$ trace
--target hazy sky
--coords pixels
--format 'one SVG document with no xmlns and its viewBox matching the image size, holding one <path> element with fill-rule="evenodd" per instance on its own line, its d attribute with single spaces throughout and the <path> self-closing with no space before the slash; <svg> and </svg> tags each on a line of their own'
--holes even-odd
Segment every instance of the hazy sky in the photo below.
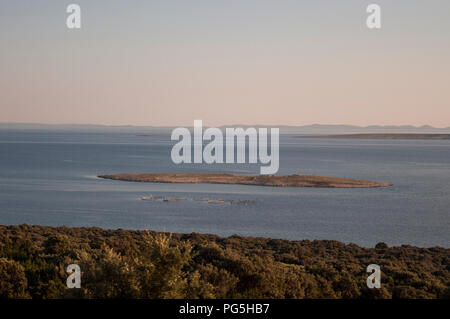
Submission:
<svg viewBox="0 0 450 319">
<path fill-rule="evenodd" d="M 300 125 L 317 123 L 326 124 L 386 125 L 399 124 L 450 126 L 450 1 L 446 0 L 349 0 L 273 1 L 257 0 L 168 0 L 124 1 L 78 0 L 68 1 L 54 0 L 0 0 L 0 122 L 74 123 L 152 125 L 192 125 L 194 119 L 202 119 L 205 125 L 240 124 Z M 382 7 L 382 30 L 369 30 L 366 26 L 366 6 L 376 2 Z M 66 26 L 66 6 L 71 3 L 80 4 L 82 11 L 82 30 L 69 30 Z"/>
</svg>

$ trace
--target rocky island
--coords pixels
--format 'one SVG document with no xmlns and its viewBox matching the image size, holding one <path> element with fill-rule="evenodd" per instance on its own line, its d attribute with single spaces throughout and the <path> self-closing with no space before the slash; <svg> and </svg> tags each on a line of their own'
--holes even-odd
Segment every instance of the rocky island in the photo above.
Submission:
<svg viewBox="0 0 450 319">
<path fill-rule="evenodd" d="M 317 187 L 340 188 L 362 188 L 385 187 L 391 186 L 393 184 L 344 178 L 330 177 L 311 175 L 302 175 L 298 174 L 281 176 L 269 175 L 252 175 L 230 174 L 169 173 L 152 173 L 150 174 L 125 174 L 99 175 L 98 178 L 134 182 L 171 183 L 199 183 L 222 184 L 234 184 L 279 187 Z"/>
</svg>

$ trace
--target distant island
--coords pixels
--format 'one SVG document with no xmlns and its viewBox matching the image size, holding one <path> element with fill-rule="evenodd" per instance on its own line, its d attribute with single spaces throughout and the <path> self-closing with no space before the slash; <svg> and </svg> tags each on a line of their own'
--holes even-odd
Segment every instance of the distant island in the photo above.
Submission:
<svg viewBox="0 0 450 319">
<path fill-rule="evenodd" d="M 335 125 L 317 124 L 297 126 L 295 125 L 272 125 L 269 123 L 262 125 L 250 125 L 243 123 L 228 123 L 219 128 L 234 127 L 241 127 L 245 129 L 249 127 L 276 127 L 280 129 L 280 134 L 307 134 L 311 135 L 320 134 L 352 134 L 375 133 L 383 134 L 387 132 L 392 133 L 407 134 L 411 133 L 426 134 L 450 134 L 450 126 L 440 128 L 427 125 L 420 126 L 404 125 L 372 125 L 368 126 L 344 125 Z M 178 126 L 155 126 L 111 125 L 68 124 L 53 124 L 31 123 L 0 123 L 0 130 L 39 130 L 52 131 L 57 130 L 75 132 L 83 131 L 84 132 L 111 132 L 135 134 L 157 134 L 170 135 L 172 130 Z"/>
<path fill-rule="evenodd" d="M 409 134 L 395 133 L 368 133 L 366 134 L 350 134 L 328 135 L 304 136 L 297 136 L 297 138 L 326 138 L 359 139 L 413 139 L 420 140 L 418 139 L 435 140 L 445 140 L 450 139 L 450 134 L 413 134 L 407 133 Z"/>
<path fill-rule="evenodd" d="M 186 173 L 154 173 L 152 174 L 125 174 L 99 175 L 98 178 L 134 182 L 172 183 L 199 183 L 222 184 L 234 184 L 279 187 L 317 187 L 340 188 L 367 188 L 392 186 L 392 184 L 369 181 L 344 178 L 330 177 L 310 175 L 302 175 L 298 174 L 282 176 L 266 175 L 252 175 L 230 174 L 208 174 Z"/>
<path fill-rule="evenodd" d="M 164 134 L 162 133 L 158 134 L 154 133 L 156 134 L 138 134 L 135 136 L 139 136 L 154 137 L 169 137 L 172 135 L 168 134 Z"/>
</svg>

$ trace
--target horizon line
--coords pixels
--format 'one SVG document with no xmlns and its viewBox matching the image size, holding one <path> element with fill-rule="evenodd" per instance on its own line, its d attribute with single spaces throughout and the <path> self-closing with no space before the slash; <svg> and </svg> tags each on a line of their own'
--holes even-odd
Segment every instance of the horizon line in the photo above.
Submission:
<svg viewBox="0 0 450 319">
<path fill-rule="evenodd" d="M 235 127 L 244 126 L 267 127 L 298 127 L 321 126 L 344 126 L 361 128 L 380 127 L 402 127 L 421 128 L 444 129 L 450 129 L 450 126 L 442 127 L 438 127 L 427 124 L 420 125 L 406 124 L 391 124 L 387 125 L 379 124 L 364 125 L 348 124 L 323 124 L 319 123 L 291 125 L 287 124 L 225 124 L 218 126 L 210 126 L 206 125 L 205 127 Z M 0 122 L 0 125 L 30 125 L 53 126 L 87 126 L 110 127 L 132 127 L 143 128 L 147 127 L 158 128 L 168 128 L 184 126 L 185 127 L 193 127 L 193 125 L 145 125 L 123 124 L 104 124 L 82 123 L 53 123 L 31 122 Z"/>
</svg>

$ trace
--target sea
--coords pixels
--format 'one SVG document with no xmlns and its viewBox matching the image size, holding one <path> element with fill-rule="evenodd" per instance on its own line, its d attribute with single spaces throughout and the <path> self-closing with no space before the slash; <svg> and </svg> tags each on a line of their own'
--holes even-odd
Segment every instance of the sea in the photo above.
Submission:
<svg viewBox="0 0 450 319">
<path fill-rule="evenodd" d="M 137 134 L 132 132 L 95 132 L 58 130 L 2 129 L 0 133 L 0 224 L 7 225 L 21 224 L 59 226 L 93 226 L 109 229 L 146 229 L 179 233 L 208 233 L 223 236 L 237 235 L 295 240 L 336 240 L 368 247 L 384 242 L 391 246 L 408 245 L 423 247 L 450 247 L 450 140 L 386 140 L 298 138 L 294 135 L 280 135 L 280 167 L 278 174 L 305 174 L 351 178 L 392 183 L 393 187 L 360 189 L 316 188 L 285 188 L 237 185 L 139 183 L 99 179 L 97 175 L 121 173 L 167 173 L 174 172 L 259 174 L 260 164 L 174 164 L 169 154 L 175 142 L 170 140 L 170 136 Z M 179 201 L 141 200 L 151 195 L 155 198 L 187 198 Z"/>
</svg>

